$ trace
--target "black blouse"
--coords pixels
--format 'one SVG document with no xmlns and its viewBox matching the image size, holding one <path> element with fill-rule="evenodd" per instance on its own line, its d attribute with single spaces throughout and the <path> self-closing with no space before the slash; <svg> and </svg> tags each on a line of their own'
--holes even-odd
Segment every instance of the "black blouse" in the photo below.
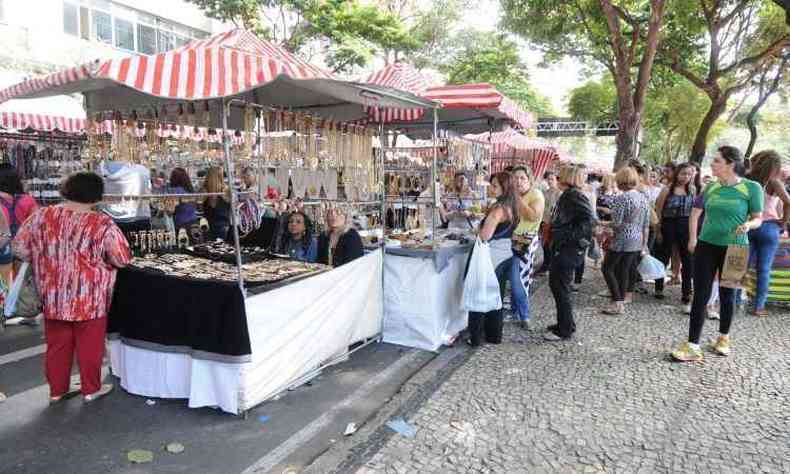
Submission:
<svg viewBox="0 0 790 474">
<path fill-rule="evenodd" d="M 330 264 L 337 267 L 363 256 L 364 252 L 362 240 L 358 232 L 352 228 L 341 235 L 332 254 L 332 262 L 329 262 L 329 248 L 330 238 L 327 232 L 321 233 L 318 240 L 318 263 L 326 264 Z"/>
</svg>

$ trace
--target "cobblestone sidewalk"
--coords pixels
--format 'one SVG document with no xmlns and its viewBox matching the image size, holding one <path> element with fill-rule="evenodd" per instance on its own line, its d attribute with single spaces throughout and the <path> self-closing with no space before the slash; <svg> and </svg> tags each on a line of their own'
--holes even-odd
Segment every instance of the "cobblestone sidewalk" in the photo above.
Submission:
<svg viewBox="0 0 790 474">
<path fill-rule="evenodd" d="M 554 304 L 546 284 L 542 284 L 533 297 L 533 332 L 525 332 L 508 323 L 505 344 L 480 347 L 407 421 L 418 430 L 414 439 L 393 434 L 381 450 L 356 473 L 471 473 L 608 472 L 627 473 L 714 472 L 719 473 L 790 472 L 790 311 L 774 308 L 767 319 L 738 315 L 733 326 L 733 355 L 724 359 L 707 352 L 705 363 L 682 365 L 669 362 L 666 353 L 687 335 L 688 317 L 680 313 L 679 297 L 676 286 L 664 302 L 640 295 L 626 316 L 604 316 L 599 311 L 605 300 L 595 296 L 604 289 L 597 270 L 589 269 L 587 280 L 575 298 L 577 311 L 577 336 L 572 342 L 550 343 L 542 341 L 542 328 L 554 321 Z M 704 338 L 714 338 L 718 332 L 718 321 L 706 321 Z"/>
</svg>

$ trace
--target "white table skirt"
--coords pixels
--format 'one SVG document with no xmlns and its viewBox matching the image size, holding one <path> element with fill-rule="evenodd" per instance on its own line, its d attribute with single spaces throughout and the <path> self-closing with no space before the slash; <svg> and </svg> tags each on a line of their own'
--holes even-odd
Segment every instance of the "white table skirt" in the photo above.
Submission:
<svg viewBox="0 0 790 474">
<path fill-rule="evenodd" d="M 187 398 L 189 408 L 216 406 L 229 413 L 240 413 L 272 397 L 335 356 L 344 353 L 351 344 L 372 337 L 381 332 L 382 320 L 382 254 L 379 250 L 337 269 L 246 299 L 246 309 L 252 354 L 252 362 L 235 364 L 197 359 L 188 354 L 154 351 L 128 346 L 119 340 L 110 341 L 111 371 L 121 379 L 121 386 L 130 393 L 156 398 Z"/>
<path fill-rule="evenodd" d="M 468 255 L 458 254 L 450 258 L 448 266 L 438 274 L 431 259 L 386 255 L 384 263 L 384 318 L 383 341 L 391 343 L 426 350 L 435 351 L 452 340 L 461 331 L 467 326 L 468 313 L 460 308 L 463 288 L 463 275 Z"/>
</svg>

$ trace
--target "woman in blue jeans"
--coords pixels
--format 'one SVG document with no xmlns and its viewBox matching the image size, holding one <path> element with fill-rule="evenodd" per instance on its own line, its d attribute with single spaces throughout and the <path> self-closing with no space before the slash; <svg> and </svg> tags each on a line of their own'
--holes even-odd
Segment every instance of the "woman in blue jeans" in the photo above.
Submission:
<svg viewBox="0 0 790 474">
<path fill-rule="evenodd" d="M 749 232 L 750 252 L 750 265 L 756 268 L 756 286 L 755 303 L 753 312 L 754 316 L 764 316 L 768 314 L 765 308 L 770 281 L 770 276 L 773 260 L 779 245 L 780 238 L 785 224 L 790 216 L 790 196 L 781 182 L 782 168 L 781 156 L 773 150 L 766 150 L 758 153 L 752 157 L 752 166 L 748 177 L 762 185 L 764 194 L 764 201 L 763 222 L 760 227 Z"/>
<path fill-rule="evenodd" d="M 501 294 L 503 293 L 511 266 L 511 237 L 518 219 L 518 211 L 516 207 L 516 200 L 511 182 L 511 175 L 505 171 L 492 176 L 490 182 L 492 191 L 496 197 L 496 201 L 490 208 L 480 228 L 479 237 L 482 241 L 488 243 L 492 262 L 499 285 Z M 484 338 L 487 343 L 499 344 L 502 340 L 503 326 L 503 314 L 501 308 L 484 313 L 469 311 L 468 329 L 470 336 L 468 343 L 472 346 L 479 346 Z"/>
</svg>

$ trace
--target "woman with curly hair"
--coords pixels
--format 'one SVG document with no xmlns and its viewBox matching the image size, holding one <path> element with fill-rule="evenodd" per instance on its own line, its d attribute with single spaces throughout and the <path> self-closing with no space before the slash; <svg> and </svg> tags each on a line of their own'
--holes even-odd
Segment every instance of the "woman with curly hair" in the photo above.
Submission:
<svg viewBox="0 0 790 474">
<path fill-rule="evenodd" d="M 295 260 L 313 263 L 317 262 L 317 241 L 313 235 L 313 226 L 311 221 L 305 213 L 300 211 L 295 211 L 290 214 L 288 218 L 288 231 L 284 235 L 280 246 L 281 252 L 286 254 Z"/>
</svg>

